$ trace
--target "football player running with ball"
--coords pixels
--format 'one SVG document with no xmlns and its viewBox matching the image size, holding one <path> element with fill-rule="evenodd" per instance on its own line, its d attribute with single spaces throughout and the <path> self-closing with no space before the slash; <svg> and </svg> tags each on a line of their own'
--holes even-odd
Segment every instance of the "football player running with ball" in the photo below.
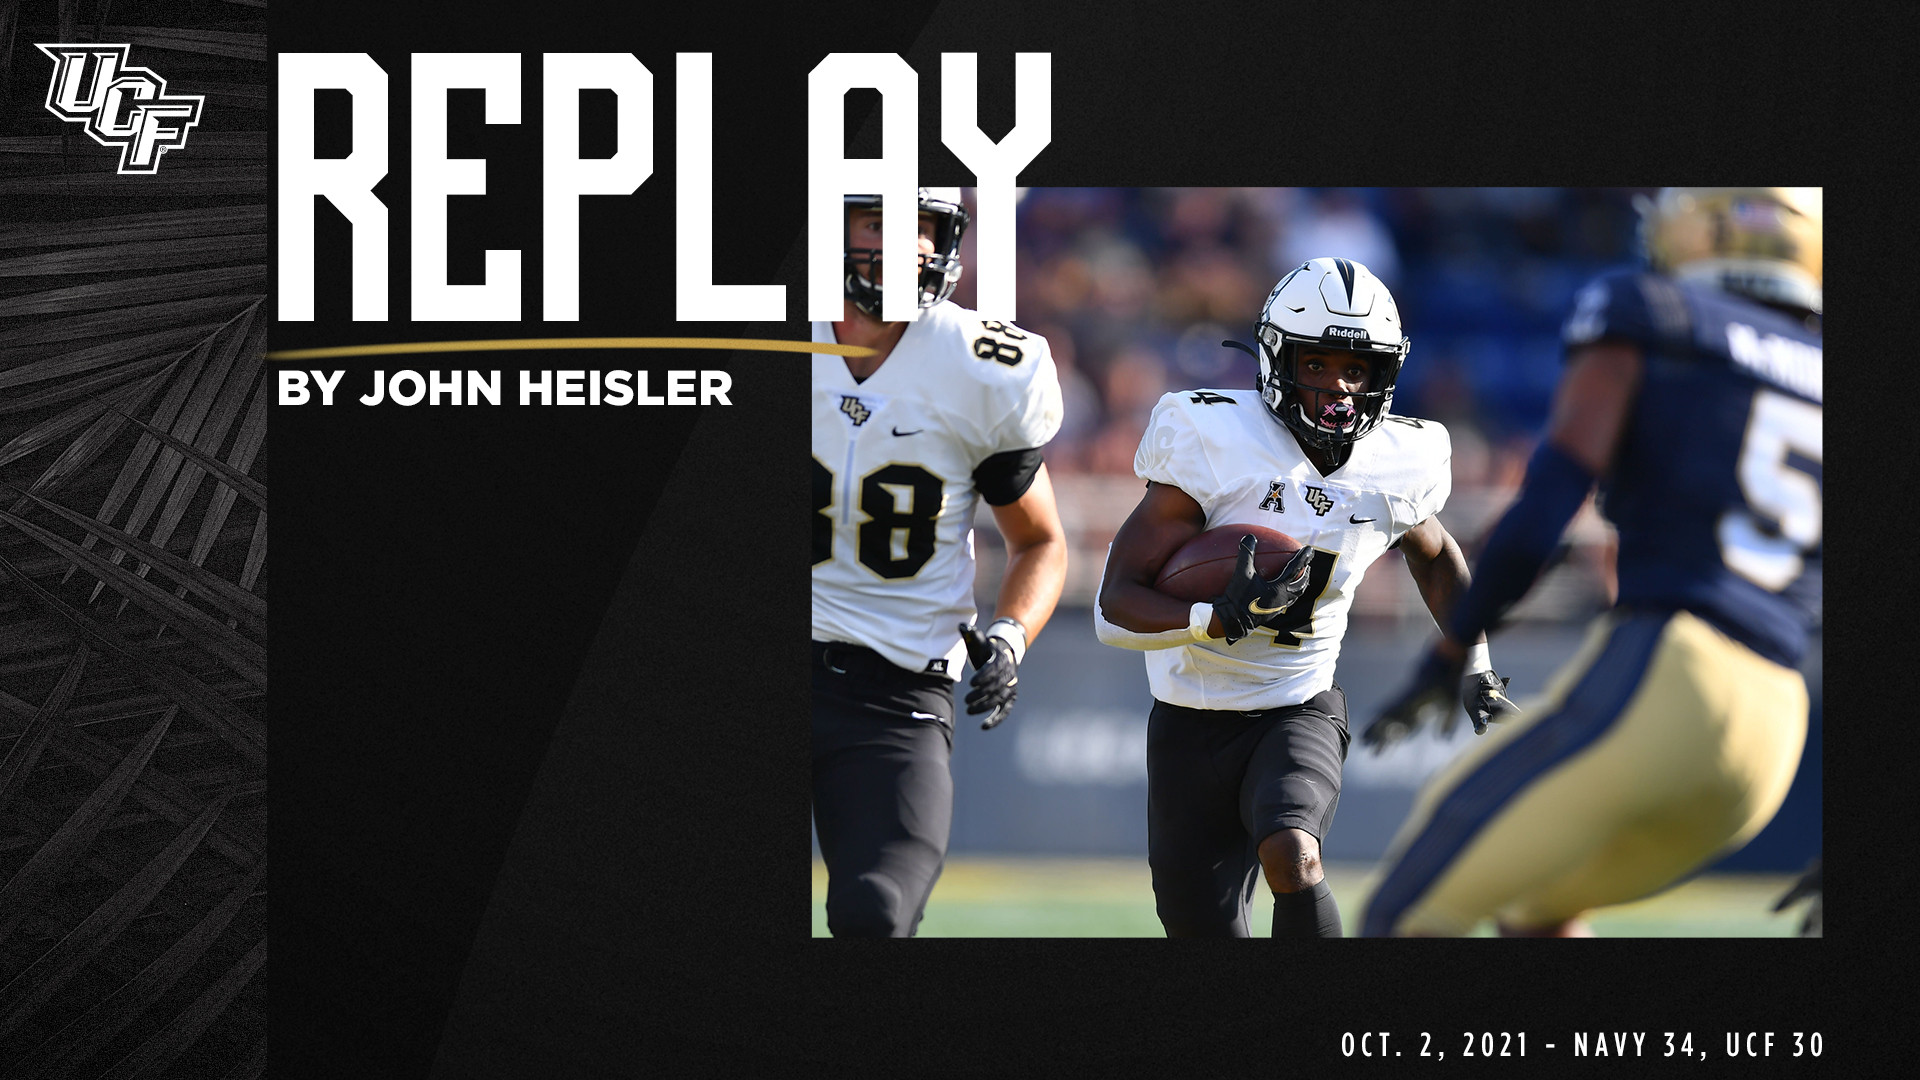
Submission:
<svg viewBox="0 0 1920 1080">
<path fill-rule="evenodd" d="M 947 300 L 962 273 L 957 251 L 969 219 L 956 188 L 919 190 L 918 318 L 910 323 L 881 321 L 881 204 L 877 196 L 847 196 L 846 300 L 841 321 L 812 323 L 812 341 L 872 348 L 864 357 L 813 354 L 812 785 L 814 823 L 828 874 L 827 923 L 834 936 L 912 936 L 943 864 L 951 823 L 954 684 L 964 659 L 976 667 L 965 703 L 991 729 L 1005 719 L 1016 697 L 1020 660 L 1055 608 L 1064 583 L 1068 547 L 1040 450 L 1062 425 L 1062 394 L 1046 340 L 1008 323 L 987 321 Z M 973 526 L 977 498 L 985 498 L 1006 543 L 1008 557 L 994 619 L 983 633 L 975 628 Z"/>
<path fill-rule="evenodd" d="M 1096 607 L 1096 632 L 1107 644 L 1144 651 L 1154 705 L 1148 720 L 1149 858 L 1158 914 L 1169 936 L 1247 936 L 1256 871 L 1262 870 L 1275 901 L 1272 931 L 1275 937 L 1340 937 L 1340 915 L 1320 865 L 1320 849 L 1335 810 L 1349 741 L 1345 696 L 1333 676 L 1352 598 L 1366 568 L 1390 548 L 1399 548 L 1430 612 L 1443 624 L 1469 583 L 1466 560 L 1437 517 L 1451 489 L 1451 444 L 1442 425 L 1390 414 L 1391 395 L 1409 347 L 1392 295 L 1370 271 L 1351 260 L 1319 257 L 1289 272 L 1269 294 L 1254 331 L 1257 359 L 1255 390 L 1188 390 L 1164 395 L 1155 408 L 1134 460 L 1147 493 L 1113 539 Z M 1256 577 L 1251 546 L 1245 545 L 1225 594 L 1210 602 L 1188 603 L 1153 588 L 1160 570 L 1188 541 L 1214 526 L 1262 525 L 1297 539 L 1301 549 L 1273 580 Z M 1479 731 L 1511 710 L 1483 645 L 1477 645 L 1454 688 Z"/>
<path fill-rule="evenodd" d="M 1798 664 L 1820 606 L 1822 498 L 1822 201 L 1819 189 L 1672 188 L 1641 204 L 1643 238 L 1652 272 L 1617 272 L 1585 286 L 1565 327 L 1566 363 L 1543 441 L 1530 463 L 1520 495 L 1490 535 L 1471 588 L 1405 693 L 1362 736 L 1385 746 L 1415 727 L 1446 688 L 1465 650 L 1526 593 L 1596 482 L 1604 513 L 1618 528 L 1618 600 L 1526 716 L 1479 745 L 1428 784 L 1394 844 L 1363 921 L 1367 935 L 1464 935 L 1486 916 L 1515 936 L 1583 936 L 1585 911 L 1654 894 L 1752 837 L 1770 819 L 1788 792 L 1807 732 L 1808 696 Z"/>
</svg>

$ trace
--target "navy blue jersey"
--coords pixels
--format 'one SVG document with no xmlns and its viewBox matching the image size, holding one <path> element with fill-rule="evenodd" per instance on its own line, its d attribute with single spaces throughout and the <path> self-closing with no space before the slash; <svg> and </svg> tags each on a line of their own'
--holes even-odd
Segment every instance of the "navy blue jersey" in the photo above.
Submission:
<svg viewBox="0 0 1920 1080">
<path fill-rule="evenodd" d="M 1619 531 L 1619 605 L 1693 610 L 1758 652 L 1785 665 L 1797 664 L 1820 612 L 1822 485 L 1822 335 L 1784 313 L 1714 289 L 1644 273 L 1622 272 L 1599 278 L 1584 288 L 1563 333 L 1569 349 L 1607 338 L 1638 345 L 1645 358 L 1643 380 L 1611 474 L 1601 482 L 1601 510 Z"/>
</svg>

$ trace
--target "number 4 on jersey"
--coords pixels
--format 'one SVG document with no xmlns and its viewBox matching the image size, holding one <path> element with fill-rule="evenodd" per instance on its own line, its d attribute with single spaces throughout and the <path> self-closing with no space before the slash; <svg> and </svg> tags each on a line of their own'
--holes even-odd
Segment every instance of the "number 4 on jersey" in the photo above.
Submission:
<svg viewBox="0 0 1920 1080">
<path fill-rule="evenodd" d="M 1329 584 L 1339 553 L 1316 548 L 1316 554 L 1309 567 L 1309 579 L 1305 590 L 1299 599 L 1271 628 L 1275 633 L 1274 645 L 1285 648 L 1298 648 L 1303 637 L 1312 634 L 1313 613 Z"/>
</svg>

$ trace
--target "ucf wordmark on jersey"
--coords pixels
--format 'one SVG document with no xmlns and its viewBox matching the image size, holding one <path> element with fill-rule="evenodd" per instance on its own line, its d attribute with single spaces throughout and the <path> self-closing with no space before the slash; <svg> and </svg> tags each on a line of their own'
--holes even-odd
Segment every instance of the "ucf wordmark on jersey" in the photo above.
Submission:
<svg viewBox="0 0 1920 1080">
<path fill-rule="evenodd" d="M 1327 476 L 1309 462 L 1291 433 L 1273 421 L 1255 392 L 1242 390 L 1184 390 L 1160 398 L 1136 452 L 1135 473 L 1143 479 L 1178 487 L 1204 508 L 1207 528 L 1247 522 L 1275 529 L 1318 551 L 1307 592 L 1286 621 L 1273 629 L 1260 629 L 1230 647 L 1223 639 L 1144 652 L 1152 695 L 1161 702 L 1198 709 L 1251 710 L 1298 704 L 1330 688 L 1352 601 L 1365 570 L 1407 531 L 1442 509 L 1451 489 L 1451 446 L 1445 427 L 1433 421 L 1391 416 L 1354 445 L 1347 463 Z"/>
<path fill-rule="evenodd" d="M 1056 370 L 1045 339 L 1008 323 L 982 320 L 973 312 L 946 301 L 921 311 L 876 373 L 856 383 L 841 356 L 812 355 L 812 451 L 813 499 L 812 638 L 852 643 L 871 648 L 902 669 L 958 676 L 965 653 L 956 626 L 973 620 L 975 474 L 989 458 L 1044 446 L 1060 428 L 1063 408 Z M 812 341 L 834 342 L 831 323 L 813 322 Z"/>
</svg>

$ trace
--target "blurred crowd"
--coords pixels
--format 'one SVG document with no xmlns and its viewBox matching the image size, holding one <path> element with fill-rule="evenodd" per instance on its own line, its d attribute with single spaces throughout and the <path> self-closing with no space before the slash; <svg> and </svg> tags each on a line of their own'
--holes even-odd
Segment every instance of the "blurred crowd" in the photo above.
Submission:
<svg viewBox="0 0 1920 1080">
<path fill-rule="evenodd" d="M 1644 189 L 1449 188 L 1363 189 L 1265 188 L 1034 188 L 1024 191 L 1018 218 L 1018 320 L 1051 341 L 1066 399 L 1065 427 L 1047 450 L 1049 469 L 1059 474 L 1130 474 L 1133 455 L 1153 404 L 1163 392 L 1184 388 L 1252 386 L 1253 358 L 1220 345 L 1228 337 L 1251 342 L 1251 326 L 1271 286 L 1290 268 L 1316 255 L 1346 257 L 1370 267 L 1395 293 L 1412 345 L 1392 406 L 1396 413 L 1440 420 L 1452 433 L 1456 487 L 1514 487 L 1546 414 L 1559 363 L 1558 331 L 1575 290 L 1594 273 L 1635 259 L 1633 194 Z M 954 298 L 972 306 L 970 274 Z"/>
</svg>

